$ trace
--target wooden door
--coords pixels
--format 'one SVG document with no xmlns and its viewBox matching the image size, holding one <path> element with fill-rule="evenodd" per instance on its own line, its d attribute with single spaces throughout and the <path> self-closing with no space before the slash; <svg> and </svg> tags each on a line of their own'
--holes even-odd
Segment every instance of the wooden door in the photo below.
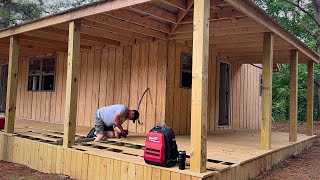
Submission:
<svg viewBox="0 0 320 180">
<path fill-rule="evenodd" d="M 6 106 L 6 102 L 7 88 L 8 72 L 8 66 L 7 64 L 5 65 L 0 65 L 0 112 L 5 112 Z"/>
<path fill-rule="evenodd" d="M 220 65 L 220 77 L 219 96 L 219 119 L 218 126 L 229 126 L 230 124 L 230 101 L 231 73 L 230 65 L 226 63 L 221 62 Z"/>
</svg>

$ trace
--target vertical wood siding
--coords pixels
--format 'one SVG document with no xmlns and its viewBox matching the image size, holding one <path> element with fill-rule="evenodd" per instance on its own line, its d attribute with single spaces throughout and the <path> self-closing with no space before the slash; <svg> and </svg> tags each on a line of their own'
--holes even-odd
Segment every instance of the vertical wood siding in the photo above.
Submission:
<svg viewBox="0 0 320 180">
<path fill-rule="evenodd" d="M 243 64 L 226 60 L 220 60 L 223 62 L 231 64 L 231 97 L 230 104 L 231 120 L 230 127 L 218 127 L 219 109 L 219 99 L 220 59 L 215 56 L 212 53 L 209 58 L 208 71 L 209 74 L 208 79 L 209 84 L 208 85 L 208 131 L 212 132 L 216 130 L 229 129 L 259 129 L 260 125 L 260 106 L 261 98 L 259 95 L 259 74 L 261 70 L 249 64 Z M 166 104 L 166 122 L 168 125 L 173 127 L 176 134 L 190 134 L 191 98 L 191 89 L 181 88 L 180 85 L 180 56 L 181 52 L 192 54 L 192 48 L 169 42 L 168 55 L 167 89 Z"/>
<path fill-rule="evenodd" d="M 77 126 L 85 126 L 92 127 L 94 114 L 96 110 L 100 107 L 112 104 L 121 103 L 127 104 L 130 108 L 135 109 L 140 97 L 148 86 L 151 93 L 147 93 L 141 104 L 140 111 L 140 120 L 145 123 L 141 126 L 128 121 L 123 125 L 132 132 L 144 133 L 152 128 L 157 123 L 161 123 L 165 122 L 165 98 L 167 63 L 167 42 L 161 41 L 148 44 L 94 50 L 81 52 L 80 69 L 80 81 L 79 85 L 78 98 Z M 17 117 L 19 118 L 56 123 L 63 123 L 64 113 L 67 59 L 67 53 L 57 53 L 56 70 L 55 91 L 51 92 L 37 92 L 27 91 L 28 71 L 28 62 L 29 58 L 25 57 L 20 59 L 19 73 L 18 98 Z"/>
<path fill-rule="evenodd" d="M 140 110 L 141 116 L 140 120 L 145 123 L 141 126 L 128 121 L 123 125 L 131 132 L 146 133 L 157 123 L 166 123 L 174 128 L 176 134 L 190 134 L 191 114 L 191 89 L 180 88 L 180 56 L 181 52 L 192 54 L 192 48 L 173 42 L 160 41 L 155 43 L 93 50 L 81 52 L 80 69 L 80 79 L 78 96 L 77 126 L 83 126 L 92 127 L 94 113 L 100 107 L 117 103 L 125 103 L 131 108 L 135 109 L 142 94 L 148 86 L 151 90 L 146 95 L 141 104 Z M 24 57 L 20 59 L 19 69 L 17 114 L 18 118 L 57 123 L 63 123 L 67 64 L 67 53 L 57 53 L 55 91 L 51 92 L 37 92 L 27 91 L 28 71 L 28 58 Z M 223 60 L 223 62 L 230 63 L 232 71 L 231 102 L 231 129 L 260 129 L 260 111 L 261 98 L 259 94 L 259 74 L 261 70 L 251 65 Z M 208 129 L 209 133 L 223 128 L 217 127 L 219 114 L 219 87 L 220 69 L 218 65 L 220 61 L 216 56 L 210 54 L 209 67 Z"/>
</svg>

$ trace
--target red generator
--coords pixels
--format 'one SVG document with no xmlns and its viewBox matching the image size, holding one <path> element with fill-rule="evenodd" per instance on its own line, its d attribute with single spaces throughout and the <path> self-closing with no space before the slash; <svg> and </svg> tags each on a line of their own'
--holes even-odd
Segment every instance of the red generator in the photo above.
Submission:
<svg viewBox="0 0 320 180">
<path fill-rule="evenodd" d="M 0 129 L 4 129 L 5 125 L 5 117 L 0 117 Z"/>
<path fill-rule="evenodd" d="M 168 167 L 174 166 L 177 162 L 178 152 L 175 136 L 175 135 L 172 128 L 165 126 L 156 126 L 152 129 L 151 129 L 147 135 L 144 151 L 144 158 L 145 162 L 149 164 L 161 166 Z"/>
</svg>

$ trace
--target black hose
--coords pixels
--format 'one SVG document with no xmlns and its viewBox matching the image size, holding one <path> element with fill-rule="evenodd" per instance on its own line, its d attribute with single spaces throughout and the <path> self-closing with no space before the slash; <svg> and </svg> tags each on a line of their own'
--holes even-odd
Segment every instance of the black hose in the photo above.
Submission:
<svg viewBox="0 0 320 180">
<path fill-rule="evenodd" d="M 151 88 L 147 88 L 142 95 L 138 103 L 137 107 L 137 111 L 139 111 L 140 106 L 144 96 L 145 96 L 146 92 L 151 90 L 149 89 Z M 143 125 L 143 122 L 142 124 L 138 118 L 138 123 L 141 125 Z"/>
</svg>

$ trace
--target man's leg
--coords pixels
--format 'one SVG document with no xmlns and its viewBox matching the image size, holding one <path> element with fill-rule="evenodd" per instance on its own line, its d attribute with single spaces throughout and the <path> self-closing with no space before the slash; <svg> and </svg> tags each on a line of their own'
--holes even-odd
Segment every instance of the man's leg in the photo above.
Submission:
<svg viewBox="0 0 320 180">
<path fill-rule="evenodd" d="M 105 126 L 103 121 L 99 118 L 98 119 L 96 112 L 95 114 L 94 120 L 95 128 L 95 133 L 97 137 L 96 137 L 94 141 L 98 141 L 103 140 L 104 136 L 105 136 L 104 133 L 104 126 Z"/>
<path fill-rule="evenodd" d="M 109 138 L 115 138 L 115 135 L 113 126 L 109 127 L 105 126 L 104 128 L 105 132 L 105 136 Z"/>
</svg>

